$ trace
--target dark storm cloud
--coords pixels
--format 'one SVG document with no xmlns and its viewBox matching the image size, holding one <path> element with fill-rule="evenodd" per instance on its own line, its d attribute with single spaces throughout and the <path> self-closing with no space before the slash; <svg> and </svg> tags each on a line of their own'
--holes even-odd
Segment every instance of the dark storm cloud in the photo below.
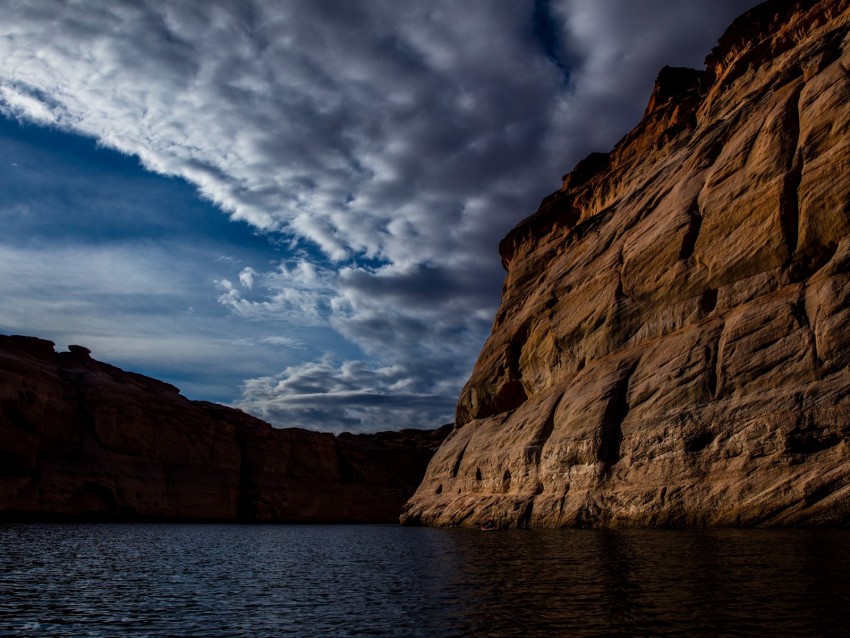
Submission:
<svg viewBox="0 0 850 638">
<path fill-rule="evenodd" d="M 752 0 L 678 0 L 607 0 L 603 2 L 586 2 L 582 0 L 567 0 L 551 6 L 563 28 L 562 44 L 564 57 L 569 60 L 572 90 L 566 99 L 555 129 L 569 168 L 590 151 L 608 149 L 638 121 L 649 98 L 655 77 L 663 65 L 703 68 L 703 59 L 733 19 L 757 3 Z"/>
<path fill-rule="evenodd" d="M 392 427 L 401 423 L 429 425 L 449 419 L 454 398 L 492 322 L 502 275 L 496 250 L 498 240 L 558 184 L 558 178 L 590 150 L 606 150 L 639 119 L 661 65 L 698 65 L 732 17 L 754 4 L 751 0 L 616 0 L 598 1 L 492 0 L 352 3 L 324 1 L 179 3 L 160 1 L 103 3 L 34 1 L 5 3 L 0 38 L 0 110 L 7 115 L 90 135 L 106 145 L 137 157 L 152 171 L 185 178 L 228 213 L 289 244 L 298 256 L 278 264 L 246 263 L 210 288 L 209 294 L 244 320 L 245 338 L 259 338 L 254 326 L 285 316 L 288 325 L 316 325 L 335 330 L 363 351 L 363 361 L 305 346 L 302 362 L 282 372 L 247 380 L 240 405 L 284 425 L 291 416 L 308 427 Z"/>
</svg>

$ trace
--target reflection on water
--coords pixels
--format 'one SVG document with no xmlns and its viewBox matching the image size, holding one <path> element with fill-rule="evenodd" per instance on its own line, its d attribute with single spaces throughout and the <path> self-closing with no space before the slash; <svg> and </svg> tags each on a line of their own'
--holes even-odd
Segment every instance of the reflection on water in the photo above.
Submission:
<svg viewBox="0 0 850 638">
<path fill-rule="evenodd" d="M 380 526 L 59 525 L 0 525 L 0 635 L 195 636 L 836 636 L 850 635 L 850 530 L 602 531 L 566 530 L 487 533 L 457 529 L 418 529 Z"/>
<path fill-rule="evenodd" d="M 485 635 L 494 626 L 500 635 L 522 635 L 522 627 L 533 627 L 533 633 L 546 636 L 546 627 L 565 635 L 587 636 L 702 635 L 834 636 L 850 634 L 850 549 L 850 533 L 842 531 L 573 531 L 533 532 L 527 538 L 520 532 L 494 539 L 461 536 L 463 575 L 475 574 L 484 579 L 488 586 L 469 593 L 466 617 L 471 622 L 469 635 Z"/>
</svg>

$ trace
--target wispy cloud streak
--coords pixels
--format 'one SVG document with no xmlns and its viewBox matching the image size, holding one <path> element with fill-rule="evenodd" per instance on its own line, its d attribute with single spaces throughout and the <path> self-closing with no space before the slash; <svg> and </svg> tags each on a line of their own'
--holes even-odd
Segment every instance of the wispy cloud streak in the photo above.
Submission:
<svg viewBox="0 0 850 638">
<path fill-rule="evenodd" d="M 34 0 L 4 3 L 0 42 L 0 113 L 89 136 L 106 146 L 139 158 L 148 170 L 190 181 L 203 197 L 287 247 L 289 256 L 270 263 L 239 264 L 229 276 L 210 278 L 210 296 L 243 320 L 244 337 L 263 342 L 253 326 L 280 318 L 288 325 L 323 326 L 337 331 L 360 351 L 361 360 L 312 348 L 298 335 L 302 362 L 246 381 L 239 404 L 280 424 L 364 428 L 435 424 L 450 419 L 455 395 L 489 329 L 502 275 L 495 250 L 499 238 L 557 185 L 558 177 L 590 150 L 606 149 L 638 119 L 658 68 L 664 64 L 697 64 L 731 18 L 754 3 L 750 0 L 548 2 L 495 0 L 343 3 L 324 0 L 173 2 L 158 0 L 108 2 Z"/>
</svg>

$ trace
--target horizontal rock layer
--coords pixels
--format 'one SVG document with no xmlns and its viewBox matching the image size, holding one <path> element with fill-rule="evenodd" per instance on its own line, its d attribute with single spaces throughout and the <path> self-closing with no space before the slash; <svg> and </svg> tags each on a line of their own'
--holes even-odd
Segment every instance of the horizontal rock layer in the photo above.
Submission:
<svg viewBox="0 0 850 638">
<path fill-rule="evenodd" d="M 487 520 L 518 526 L 695 526 L 845 524 L 850 520 L 850 184 L 850 10 L 848 0 L 767 2 L 736 20 L 707 59 L 706 70 L 663 69 L 643 119 L 609 154 L 593 154 L 564 179 L 563 188 L 544 199 L 538 211 L 511 231 L 499 246 L 507 275 L 494 328 L 458 401 L 456 428 L 437 453 L 401 520 L 409 524 L 472 525 Z"/>
<path fill-rule="evenodd" d="M 0 336 L 0 518 L 85 517 L 112 520 L 179 520 L 297 522 L 396 522 L 402 504 L 414 491 L 433 452 L 447 432 L 410 430 L 366 435 L 332 435 L 297 429 L 277 429 L 240 411 L 212 403 L 189 401 L 173 386 L 93 360 L 86 348 L 71 345 L 70 352 L 56 353 L 51 342 L 30 337 Z"/>
</svg>

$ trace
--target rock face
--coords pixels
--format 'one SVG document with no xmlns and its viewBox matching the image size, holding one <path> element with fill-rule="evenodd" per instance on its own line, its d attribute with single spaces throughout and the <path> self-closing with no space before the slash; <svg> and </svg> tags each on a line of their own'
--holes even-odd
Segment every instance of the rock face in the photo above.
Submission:
<svg viewBox="0 0 850 638">
<path fill-rule="evenodd" d="M 736 20 L 707 58 L 705 70 L 663 69 L 643 119 L 609 154 L 593 154 L 564 179 L 563 188 L 544 199 L 538 211 L 511 231 L 499 247 L 507 275 L 494 328 L 458 401 L 456 428 L 440 448 L 401 519 L 407 524 L 472 525 L 488 520 L 515 526 L 764 526 L 850 523 L 850 114 L 850 1 L 766 2 Z"/>
<path fill-rule="evenodd" d="M 415 489 L 432 454 L 448 430 L 391 432 L 372 435 L 330 435 L 298 429 L 277 429 L 237 410 L 210 403 L 189 401 L 173 386 L 93 360 L 84 347 L 71 346 L 68 353 L 56 353 L 51 342 L 28 337 L 0 336 L 0 518 L 92 516 L 103 519 L 311 522 L 395 522 L 402 505 Z"/>
</svg>

